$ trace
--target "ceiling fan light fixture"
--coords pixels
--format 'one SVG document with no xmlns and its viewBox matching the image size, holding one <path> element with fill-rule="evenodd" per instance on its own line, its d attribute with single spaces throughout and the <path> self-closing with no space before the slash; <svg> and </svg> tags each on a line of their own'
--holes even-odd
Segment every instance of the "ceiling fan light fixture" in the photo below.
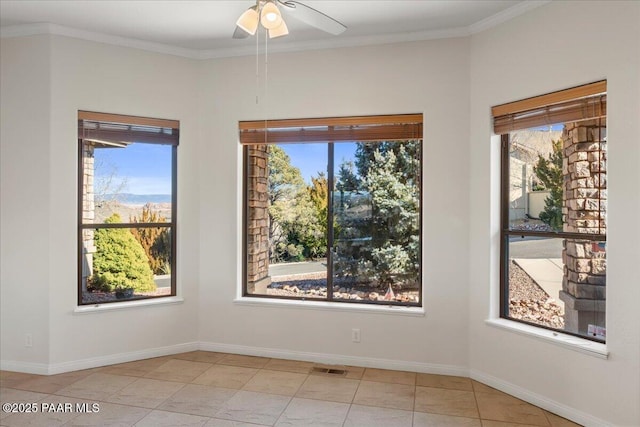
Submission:
<svg viewBox="0 0 640 427">
<path fill-rule="evenodd" d="M 279 10 L 275 3 L 271 1 L 267 1 L 262 7 L 261 11 L 260 20 L 261 23 L 266 29 L 271 30 L 280 27 L 283 22 L 283 20 Z"/>
<path fill-rule="evenodd" d="M 245 11 L 239 18 L 236 23 L 237 26 L 251 35 L 255 35 L 258 25 L 259 21 L 260 21 L 256 6 L 253 6 Z"/>
<path fill-rule="evenodd" d="M 289 34 L 288 28 L 284 20 L 283 19 L 281 25 L 273 29 L 268 30 L 269 39 L 270 38 L 274 38 L 287 35 Z"/>
</svg>

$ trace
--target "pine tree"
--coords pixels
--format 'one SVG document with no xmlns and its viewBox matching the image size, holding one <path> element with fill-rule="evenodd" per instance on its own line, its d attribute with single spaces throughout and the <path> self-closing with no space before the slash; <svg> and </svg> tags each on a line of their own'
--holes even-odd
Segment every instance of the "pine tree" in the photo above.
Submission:
<svg viewBox="0 0 640 427">
<path fill-rule="evenodd" d="M 372 264 L 372 274 L 380 285 L 417 279 L 419 262 L 419 188 L 415 182 L 417 173 L 408 151 L 404 145 L 396 142 L 398 148 L 383 151 L 377 150 L 373 152 L 373 161 L 363 182 L 363 186 L 371 196 L 373 209 L 372 222 L 372 246 L 370 255 Z"/>
<path fill-rule="evenodd" d="M 534 167 L 534 172 L 543 184 L 545 189 L 549 190 L 550 194 L 545 200 L 545 207 L 540 214 L 540 220 L 552 227 L 554 230 L 559 231 L 563 229 L 562 209 L 563 193 L 562 187 L 563 183 L 563 173 L 562 166 L 563 162 L 562 143 L 562 140 L 552 141 L 553 150 L 546 159 L 539 154 L 537 163 Z"/>
<path fill-rule="evenodd" d="M 337 215 L 336 225 L 341 231 L 338 240 L 339 246 L 336 257 L 336 272 L 344 277 L 363 278 L 375 281 L 380 287 L 391 284 L 415 286 L 418 279 L 420 256 L 419 235 L 420 197 L 420 141 L 388 141 L 372 143 L 359 143 L 356 152 L 356 165 L 359 177 L 359 185 L 364 197 L 368 198 L 371 208 L 370 218 L 355 217 L 347 213 Z M 351 245 L 354 239 L 369 242 L 365 245 Z M 356 203 L 362 204 L 363 199 Z"/>
</svg>

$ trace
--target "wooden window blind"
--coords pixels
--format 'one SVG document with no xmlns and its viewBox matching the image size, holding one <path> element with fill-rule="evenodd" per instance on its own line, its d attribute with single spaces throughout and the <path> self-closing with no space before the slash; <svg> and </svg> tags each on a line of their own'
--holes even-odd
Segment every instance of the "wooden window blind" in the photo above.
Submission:
<svg viewBox="0 0 640 427">
<path fill-rule="evenodd" d="M 135 142 L 174 145 L 179 145 L 179 121 L 159 119 L 83 111 L 78 111 L 78 138 L 88 141 L 92 141 L 99 144 L 114 145 L 130 144 Z"/>
<path fill-rule="evenodd" d="M 298 143 L 355 141 L 363 142 L 370 141 L 416 139 L 423 139 L 422 113 L 401 115 L 367 116 L 322 118 L 297 119 L 258 121 L 243 121 L 239 123 L 239 131 L 240 143 L 244 145 L 263 144 Z"/>
<path fill-rule="evenodd" d="M 504 134 L 515 130 L 567 122 L 585 120 L 606 117 L 606 81 L 597 82 L 518 101 L 492 107 L 494 134 Z"/>
</svg>

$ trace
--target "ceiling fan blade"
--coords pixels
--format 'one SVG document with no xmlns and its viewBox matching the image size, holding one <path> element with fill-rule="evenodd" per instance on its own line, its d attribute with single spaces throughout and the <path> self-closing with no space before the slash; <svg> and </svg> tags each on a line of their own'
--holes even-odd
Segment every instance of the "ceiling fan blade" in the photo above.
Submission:
<svg viewBox="0 0 640 427">
<path fill-rule="evenodd" d="M 282 9 L 290 16 L 321 30 L 334 35 L 338 35 L 345 31 L 347 27 L 341 23 L 325 14 L 300 2 L 292 0 L 278 0 L 278 3 L 284 7 Z"/>
<path fill-rule="evenodd" d="M 232 39 L 242 39 L 247 38 L 250 34 L 248 33 L 238 26 L 236 26 L 235 30 L 232 37 L 234 38 Z"/>
</svg>

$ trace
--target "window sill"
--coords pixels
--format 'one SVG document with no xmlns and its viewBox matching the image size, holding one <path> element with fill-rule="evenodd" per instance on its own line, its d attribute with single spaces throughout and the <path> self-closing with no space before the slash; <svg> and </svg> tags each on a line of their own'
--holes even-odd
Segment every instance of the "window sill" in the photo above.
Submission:
<svg viewBox="0 0 640 427">
<path fill-rule="evenodd" d="M 606 344 L 600 343 L 553 331 L 515 322 L 500 318 L 501 319 L 489 319 L 485 320 L 485 324 L 495 327 L 508 330 L 519 334 L 536 338 L 543 341 L 548 342 L 576 351 L 592 356 L 603 359 L 608 359 L 609 354 L 607 350 Z"/>
<path fill-rule="evenodd" d="M 234 304 L 252 306 L 287 308 L 301 308 L 315 310 L 352 312 L 393 315 L 420 317 L 425 317 L 424 307 L 389 306 L 351 303 L 341 303 L 321 301 L 313 301 L 307 300 L 303 301 L 291 300 L 284 300 L 272 298 L 263 298 L 241 297 L 234 300 Z"/>
<path fill-rule="evenodd" d="M 183 303 L 184 301 L 183 297 L 173 296 L 172 297 L 147 299 L 132 301 L 89 305 L 77 306 L 74 310 L 74 314 L 85 314 L 99 312 L 119 310 L 124 310 L 128 309 L 160 305 L 177 304 Z"/>
</svg>

